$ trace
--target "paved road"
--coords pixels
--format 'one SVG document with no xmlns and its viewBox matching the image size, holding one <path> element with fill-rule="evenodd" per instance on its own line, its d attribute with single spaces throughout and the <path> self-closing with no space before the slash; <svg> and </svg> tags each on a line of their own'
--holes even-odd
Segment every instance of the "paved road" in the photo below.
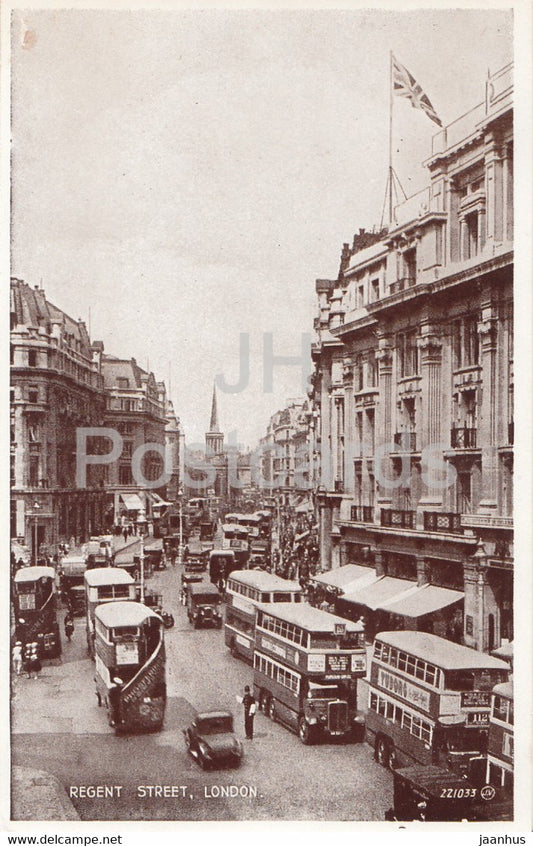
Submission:
<svg viewBox="0 0 533 846">
<path fill-rule="evenodd" d="M 148 586 L 163 592 L 165 609 L 174 612 L 177 626 L 166 632 L 168 701 L 164 730 L 156 735 L 115 737 L 94 697 L 93 663 L 86 657 L 84 623 L 79 619 L 72 644 L 65 644 L 62 662 L 45 666 L 39 680 L 16 679 L 13 694 L 13 763 L 48 771 L 56 775 L 68 791 L 101 784 L 120 788 L 112 798 L 72 797 L 75 807 L 83 820 L 275 820 L 380 820 L 391 803 L 392 776 L 375 763 L 368 745 L 335 743 L 304 747 L 296 736 L 259 714 L 256 718 L 254 740 L 245 742 L 245 758 L 240 768 L 203 772 L 186 753 L 181 732 L 195 711 L 217 707 L 228 708 L 235 713 L 237 733 L 244 739 L 243 720 L 234 696 L 253 678 L 250 666 L 230 656 L 219 630 L 193 630 L 178 599 L 179 568 L 154 574 Z M 236 786 L 242 796 L 216 797 L 218 787 Z M 166 795 L 154 796 L 154 786 L 167 786 Z"/>
</svg>

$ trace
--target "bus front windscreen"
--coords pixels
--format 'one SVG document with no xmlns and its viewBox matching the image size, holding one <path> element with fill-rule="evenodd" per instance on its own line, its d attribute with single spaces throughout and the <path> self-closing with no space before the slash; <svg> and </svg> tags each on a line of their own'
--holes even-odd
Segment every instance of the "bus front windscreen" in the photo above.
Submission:
<svg viewBox="0 0 533 846">
<path fill-rule="evenodd" d="M 308 698 L 311 699 L 327 699 L 338 698 L 339 692 L 337 685 L 323 685 L 316 683 L 309 683 Z"/>
</svg>

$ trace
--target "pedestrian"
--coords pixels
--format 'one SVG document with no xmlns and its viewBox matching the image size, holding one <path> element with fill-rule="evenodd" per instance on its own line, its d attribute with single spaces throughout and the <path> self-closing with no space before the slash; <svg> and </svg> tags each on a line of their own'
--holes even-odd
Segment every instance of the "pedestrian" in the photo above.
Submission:
<svg viewBox="0 0 533 846">
<path fill-rule="evenodd" d="M 255 700 L 250 691 L 250 688 L 247 684 L 244 689 L 244 695 L 241 700 L 244 710 L 244 716 L 245 734 L 247 739 L 252 740 L 253 738 L 253 724 L 256 707 Z"/>
<path fill-rule="evenodd" d="M 121 696 L 123 685 L 123 680 L 116 676 L 113 680 L 108 692 L 108 700 L 110 708 L 110 720 L 111 726 L 115 727 L 122 722 L 121 715 Z"/>
<path fill-rule="evenodd" d="M 16 641 L 12 651 L 13 669 L 16 675 L 20 676 L 22 670 L 22 666 L 23 662 L 22 655 L 23 650 L 21 641 Z"/>
<path fill-rule="evenodd" d="M 128 536 L 128 529 L 126 528 L 124 528 L 123 533 L 124 540 L 126 543 Z"/>
<path fill-rule="evenodd" d="M 65 616 L 64 620 L 64 624 L 65 636 L 70 643 L 74 630 L 74 624 L 73 615 L 70 609 Z"/>
<path fill-rule="evenodd" d="M 39 657 L 38 650 L 38 644 L 34 641 L 30 646 L 30 651 L 28 660 L 27 664 L 28 672 L 28 678 L 32 678 L 37 679 L 42 668 L 42 665 Z"/>
</svg>

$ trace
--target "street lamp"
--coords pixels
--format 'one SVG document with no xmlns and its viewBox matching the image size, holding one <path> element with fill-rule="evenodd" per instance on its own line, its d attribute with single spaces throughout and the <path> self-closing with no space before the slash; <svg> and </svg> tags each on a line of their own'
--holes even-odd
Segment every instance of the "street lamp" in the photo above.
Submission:
<svg viewBox="0 0 533 846">
<path fill-rule="evenodd" d="M 140 602 L 144 604 L 144 561 L 145 557 L 144 552 L 144 509 L 139 512 L 139 516 L 137 522 L 141 524 L 139 528 L 140 528 Z"/>
<path fill-rule="evenodd" d="M 178 565 L 181 565 L 183 562 L 183 516 L 182 499 L 182 495 L 180 492 L 179 495 L 178 501 L 179 507 L 179 534 L 178 557 Z"/>
<path fill-rule="evenodd" d="M 35 501 L 33 504 L 33 509 L 37 511 L 37 512 L 34 516 L 34 533 L 33 554 L 34 562 L 37 566 L 38 555 L 38 511 L 41 508 L 39 502 Z"/>
</svg>

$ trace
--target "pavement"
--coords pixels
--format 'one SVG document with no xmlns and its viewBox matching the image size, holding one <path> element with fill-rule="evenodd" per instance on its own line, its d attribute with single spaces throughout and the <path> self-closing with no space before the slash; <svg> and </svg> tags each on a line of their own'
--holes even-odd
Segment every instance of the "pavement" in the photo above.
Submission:
<svg viewBox="0 0 533 846">
<path fill-rule="evenodd" d="M 57 778 L 50 773 L 19 766 L 13 766 L 12 770 L 11 793 L 12 806 L 17 810 L 16 816 L 17 820 L 26 821 L 78 821 L 80 817 L 67 795 L 63 786 Z"/>
<path fill-rule="evenodd" d="M 12 698 L 11 729 L 13 734 L 64 733 L 102 733 L 102 718 L 94 704 L 94 687 L 90 673 L 80 671 L 88 662 L 85 644 L 84 618 L 75 618 L 76 638 L 70 643 L 63 641 L 63 653 L 61 658 L 43 663 L 43 668 L 37 679 L 29 679 L 25 674 L 12 678 Z M 14 765 L 12 769 L 12 815 L 18 820 L 80 820 L 79 815 L 58 778 L 46 771 Z"/>
</svg>

